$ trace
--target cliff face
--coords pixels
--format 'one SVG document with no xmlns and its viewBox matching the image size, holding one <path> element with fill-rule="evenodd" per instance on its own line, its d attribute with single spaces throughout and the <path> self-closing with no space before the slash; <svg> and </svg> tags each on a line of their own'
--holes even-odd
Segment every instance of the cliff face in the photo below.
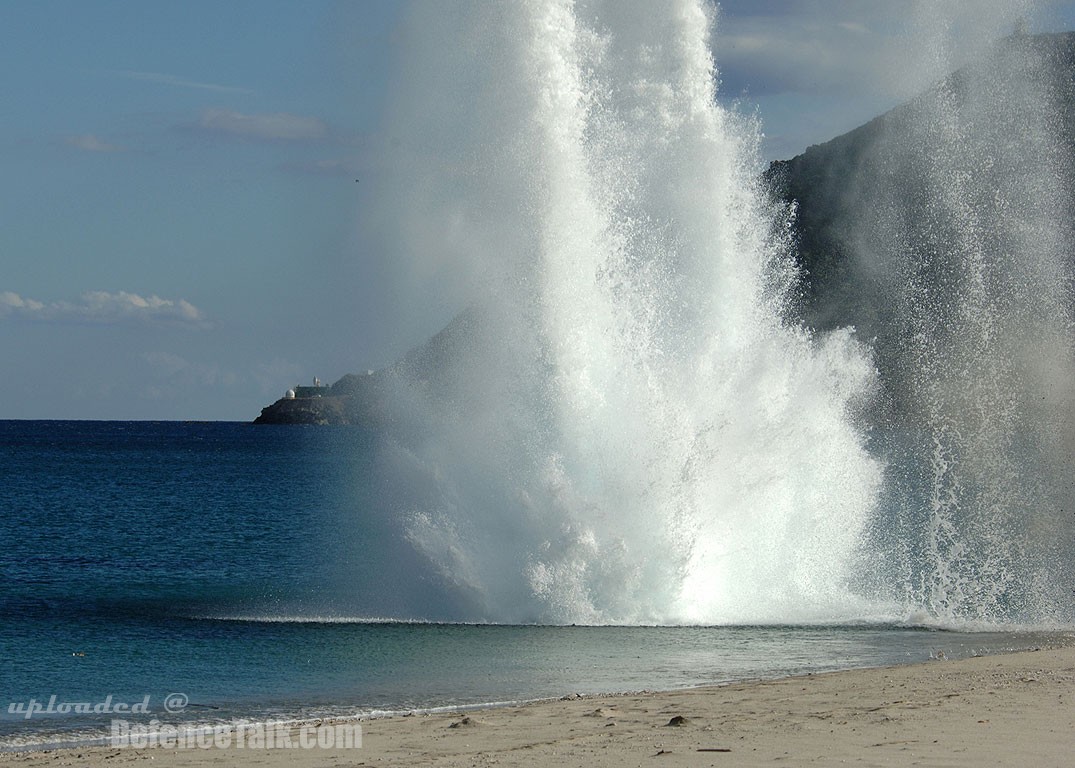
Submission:
<svg viewBox="0 0 1075 768">
<path fill-rule="evenodd" d="M 1014 37 L 999 41 L 987 59 L 957 71 L 925 93 L 862 126 L 791 159 L 773 162 L 763 177 L 777 200 L 794 205 L 798 255 L 804 274 L 801 320 L 818 331 L 854 325 L 862 338 L 890 341 L 903 282 L 909 277 L 896 261 L 910 253 L 925 267 L 941 273 L 954 265 L 937 263 L 934 257 L 944 250 L 961 258 L 969 240 L 975 237 L 988 251 L 1014 247 L 1011 230 L 1034 218 L 1035 211 L 1018 212 L 1015 208 L 1051 209 L 1060 217 L 1070 217 L 1075 146 L 1075 33 Z M 1035 196 L 1063 196 L 1063 200 L 1034 200 Z M 943 283 L 944 274 L 932 274 L 931 279 Z"/>
</svg>

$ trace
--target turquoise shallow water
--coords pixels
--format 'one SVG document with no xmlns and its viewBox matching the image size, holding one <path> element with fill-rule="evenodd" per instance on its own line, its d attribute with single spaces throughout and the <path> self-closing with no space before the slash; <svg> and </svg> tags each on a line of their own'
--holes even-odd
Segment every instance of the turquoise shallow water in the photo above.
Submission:
<svg viewBox="0 0 1075 768">
<path fill-rule="evenodd" d="M 389 520 L 375 518 L 368 505 L 376 484 L 376 437 L 357 429 L 259 428 L 244 424 L 0 422 L 0 749 L 91 739 L 105 732 L 114 714 L 75 711 L 86 705 L 142 704 L 147 718 L 189 723 L 336 715 L 473 705 L 587 693 L 670 688 L 861 666 L 911 662 L 1037 646 L 1054 638 L 1041 634 L 944 632 L 904 626 L 632 627 L 515 626 L 380 620 L 385 617 L 355 612 L 356 604 L 392 607 L 394 594 L 423 592 L 423 580 Z M 25 715 L 35 701 L 46 708 L 51 698 L 54 712 Z M 365 593 L 380 595 L 379 603 L 357 601 Z"/>
</svg>

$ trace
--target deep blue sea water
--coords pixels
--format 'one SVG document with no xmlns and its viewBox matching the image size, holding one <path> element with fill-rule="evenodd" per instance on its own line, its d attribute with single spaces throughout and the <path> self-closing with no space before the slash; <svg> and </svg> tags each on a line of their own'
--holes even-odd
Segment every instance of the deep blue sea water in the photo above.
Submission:
<svg viewBox="0 0 1075 768">
<path fill-rule="evenodd" d="M 774 627 L 616 627 L 516 626 L 387 621 L 347 614 L 345 594 L 403 589 L 407 563 L 395 564 L 391 527 L 367 513 L 376 484 L 376 436 L 357 428 L 260 427 L 238 423 L 0 421 L 0 749 L 88 739 L 106 732 L 112 714 L 59 713 L 24 716 L 29 703 L 144 704 L 150 717 L 189 723 L 369 713 L 535 699 L 569 694 L 670 688 L 853 667 L 912 662 L 1039 645 L 1051 638 L 1034 634 L 941 632 L 902 626 Z M 164 705 L 174 693 L 188 704 L 171 714 Z"/>
</svg>

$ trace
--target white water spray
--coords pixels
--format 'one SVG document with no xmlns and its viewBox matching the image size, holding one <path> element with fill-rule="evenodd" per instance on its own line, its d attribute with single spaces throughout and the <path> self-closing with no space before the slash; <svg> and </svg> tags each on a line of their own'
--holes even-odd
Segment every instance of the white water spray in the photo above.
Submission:
<svg viewBox="0 0 1075 768">
<path fill-rule="evenodd" d="M 918 616 L 948 624 L 1071 622 L 1073 601 L 1072 447 L 1075 443 L 1075 278 L 1072 261 L 1070 126 L 1064 117 L 1075 96 L 1069 72 L 1072 55 L 1067 37 L 1031 39 L 1018 35 L 996 44 L 987 59 L 944 82 L 890 119 L 899 129 L 879 134 L 856 178 L 864 202 L 855 218 L 861 254 L 873 262 L 863 271 L 887 275 L 886 291 L 896 309 L 888 335 L 887 385 L 902 400 L 901 417 L 887 435 L 888 480 L 879 551 L 890 563 L 885 579 L 892 595 Z"/>
<path fill-rule="evenodd" d="M 696 0 L 574 3 L 561 0 L 535 0 L 468 12 L 439 26 L 438 6 L 422 9 L 423 23 L 434 29 L 466 29 L 467 55 L 481 58 L 481 76 L 467 79 L 467 114 L 445 99 L 462 125 L 445 126 L 440 159 L 415 185 L 417 216 L 436 209 L 436 221 L 447 221 L 440 252 L 460 255 L 457 271 L 473 278 L 475 307 L 459 329 L 435 392 L 428 382 L 412 381 L 398 393 L 425 433 L 398 443 L 388 462 L 405 494 L 406 536 L 449 592 L 465 596 L 461 617 L 503 621 L 705 623 L 832 621 L 862 616 L 853 572 L 881 476 L 853 419 L 873 384 L 869 356 L 843 331 L 816 339 L 787 320 L 788 297 L 796 279 L 786 237 L 787 218 L 763 204 L 757 185 L 757 125 L 717 105 L 709 39 L 712 20 Z"/>
</svg>

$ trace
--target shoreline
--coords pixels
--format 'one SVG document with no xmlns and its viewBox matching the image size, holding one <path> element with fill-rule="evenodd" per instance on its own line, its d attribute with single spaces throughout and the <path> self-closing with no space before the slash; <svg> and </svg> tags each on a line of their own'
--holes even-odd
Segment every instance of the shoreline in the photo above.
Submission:
<svg viewBox="0 0 1075 768">
<path fill-rule="evenodd" d="M 643 764 L 658 757 L 663 765 L 712 765 L 722 752 L 728 765 L 770 765 L 783 759 L 795 764 L 905 765 L 924 759 L 934 765 L 1066 765 L 1075 739 L 1075 645 L 953 660 L 850 670 L 660 692 L 575 696 L 517 704 L 355 720 L 320 721 L 324 728 L 353 722 L 361 727 L 361 747 L 304 749 L 232 748 L 146 748 L 99 746 L 0 753 L 0 765 L 40 766 L 67 765 L 111 766 L 152 758 L 155 765 L 200 767 L 219 763 L 297 768 L 330 765 L 442 766 L 511 765 L 614 767 Z"/>
</svg>

